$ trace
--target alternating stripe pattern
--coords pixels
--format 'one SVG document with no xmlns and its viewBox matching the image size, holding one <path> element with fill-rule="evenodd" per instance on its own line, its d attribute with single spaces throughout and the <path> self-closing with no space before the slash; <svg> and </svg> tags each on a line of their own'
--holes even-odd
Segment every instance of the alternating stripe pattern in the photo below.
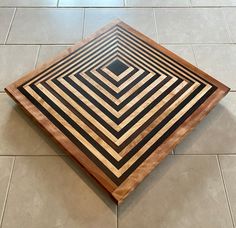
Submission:
<svg viewBox="0 0 236 228">
<path fill-rule="evenodd" d="M 118 186 L 152 153 L 204 102 L 209 96 L 215 92 L 216 87 L 160 51 L 154 48 L 138 37 L 120 26 L 117 25 L 97 37 L 18 87 L 19 91 L 25 96 L 72 142 L 79 147 L 82 152 L 97 165 L 100 170 L 114 183 Z"/>
</svg>

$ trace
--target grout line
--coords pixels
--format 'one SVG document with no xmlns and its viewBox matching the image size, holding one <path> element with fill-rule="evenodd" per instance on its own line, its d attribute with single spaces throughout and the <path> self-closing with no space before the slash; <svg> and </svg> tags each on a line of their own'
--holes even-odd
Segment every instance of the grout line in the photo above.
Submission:
<svg viewBox="0 0 236 228">
<path fill-rule="evenodd" d="M 74 43 L 26 43 L 28 44 L 24 43 L 9 43 L 4 45 L 5 46 L 24 46 L 22 45 L 29 46 L 35 45 L 48 46 L 46 45 L 50 46 L 48 45 L 55 46 L 64 46 L 69 45 L 67 46 L 72 45 L 76 44 Z M 3 46 L 3 44 L 0 44 L 0 46 Z"/>
<path fill-rule="evenodd" d="M 123 0 L 124 7 L 126 7 L 127 3 L 126 4 L 126 0 Z"/>
<path fill-rule="evenodd" d="M 156 34 L 156 42 L 160 43 L 159 42 L 159 35 L 157 25 L 157 21 L 156 12 L 154 8 L 153 7 L 154 21 L 155 28 Z"/>
<path fill-rule="evenodd" d="M 177 153 L 174 155 L 179 156 L 217 156 L 217 154 L 183 154 Z M 236 155 L 236 154 L 235 153 L 235 155 Z"/>
<path fill-rule="evenodd" d="M 7 157 L 5 156 L 10 157 L 37 157 L 48 156 L 46 157 L 55 156 L 69 156 L 70 158 L 70 155 L 68 154 L 45 154 L 39 155 L 41 154 L 36 155 L 38 154 L 27 155 L 27 154 L 20 155 L 12 154 L 14 155 L 4 154 L 0 154 L 0 157 Z M 236 153 L 219 154 L 180 154 L 175 153 L 175 155 L 180 156 L 218 156 L 216 155 L 223 156 L 236 156 Z"/>
<path fill-rule="evenodd" d="M 12 18 L 11 19 L 9 27 L 7 33 L 4 43 L 5 44 L 6 44 L 10 33 L 13 22 L 14 19 L 16 14 L 17 8 L 15 8 L 13 14 Z"/>
<path fill-rule="evenodd" d="M 236 156 L 236 153 L 232 153 L 220 154 L 187 154 L 175 153 L 175 155 L 180 156 L 218 156 L 216 155 L 223 156 Z"/>
<path fill-rule="evenodd" d="M 1 153 L 0 157 L 45 157 L 43 156 L 48 157 L 64 156 L 63 157 L 65 156 L 66 157 L 70 157 L 70 155 L 68 154 L 53 154 L 49 155 L 51 154 L 47 155 L 46 154 L 44 155 L 32 155 L 34 154 L 30 155 L 7 155 L 9 154 L 2 155 Z"/>
<path fill-rule="evenodd" d="M 190 8 L 194 7 L 192 1 L 193 0 L 189 0 L 189 4 Z"/>
<path fill-rule="evenodd" d="M 143 9 L 149 8 L 164 9 L 162 8 L 171 9 L 187 9 L 191 8 L 196 9 L 209 8 L 207 9 L 226 8 L 236 8 L 236 6 L 230 6 L 226 5 L 218 6 L 188 6 L 190 5 L 184 6 L 154 6 L 154 7 L 150 5 L 150 6 L 111 6 L 100 6 L 96 5 L 92 6 L 62 6 L 62 7 L 55 5 L 57 6 L 19 6 L 15 5 L 17 6 L 1 6 L 0 8 L 10 8 L 27 9 L 31 8 L 40 9 L 52 9 L 63 8 L 61 9 L 73 8 L 77 9 L 78 8 L 98 8 L 96 9 L 105 8 L 145 8 Z"/>
<path fill-rule="evenodd" d="M 228 193 L 224 179 L 223 173 L 220 162 L 219 156 L 217 154 L 217 161 L 220 172 L 220 174 L 222 181 L 225 194 L 225 196 L 227 201 L 229 212 L 230 212 L 231 220 L 233 227 L 235 228 L 235 223 L 234 218 L 232 213 L 232 209 L 229 198 Z"/>
<path fill-rule="evenodd" d="M 7 187 L 6 194 L 4 201 L 2 212 L 0 219 L 0 227 L 2 227 L 3 221 L 4 216 L 7 202 L 10 189 L 11 179 L 12 181 L 13 171 L 14 167 L 16 158 L 14 157 L 12 164 L 11 171 Z"/>
<path fill-rule="evenodd" d="M 76 43 L 71 43 L 73 44 L 36 44 L 39 45 L 42 47 L 45 46 L 68 46 L 68 47 L 75 44 Z"/>
<path fill-rule="evenodd" d="M 229 39 L 230 42 L 233 43 L 232 35 L 230 29 L 229 25 L 227 21 L 225 13 L 223 9 L 221 9 L 223 15 L 223 19 L 227 32 Z"/>
<path fill-rule="evenodd" d="M 36 55 L 34 66 L 34 70 L 35 69 L 38 63 L 39 55 L 41 49 L 41 45 L 39 45 Z"/>
<path fill-rule="evenodd" d="M 171 154 L 173 155 L 177 154 L 175 152 L 175 148 L 173 149 Z"/>
<path fill-rule="evenodd" d="M 197 43 L 199 42 L 185 43 L 176 43 L 172 42 L 174 43 L 165 42 L 161 42 L 160 44 L 171 45 L 225 45 L 236 44 L 236 42 L 231 42 L 233 43 L 229 42 L 217 42 L 219 43 L 211 42 L 205 42 L 199 43 L 201 42 Z"/>
<path fill-rule="evenodd" d="M 192 50 L 195 62 L 197 68 L 198 67 L 199 68 L 197 60 L 195 51 L 193 45 L 190 45 Z"/>
<path fill-rule="evenodd" d="M 83 19 L 82 30 L 82 39 L 84 39 L 85 23 L 85 8 L 83 8 L 83 17 L 82 21 Z"/>
<path fill-rule="evenodd" d="M 236 42 L 231 43 L 227 42 L 229 43 L 224 42 L 220 43 L 169 43 L 162 42 L 158 44 L 163 45 L 181 45 L 179 46 L 184 45 L 204 45 L 202 46 L 209 45 L 236 45 Z M 59 46 L 62 45 L 60 46 L 67 45 L 74 45 L 74 43 L 8 43 L 4 45 L 10 45 L 8 46 L 13 45 L 55 45 Z M 5 44 L 0 44 L 0 46 L 2 46 Z"/>
<path fill-rule="evenodd" d="M 117 210 L 116 213 L 117 211 L 116 216 L 117 217 L 116 228 L 118 228 L 119 227 L 118 216 L 119 218 L 118 214 L 119 206 L 117 203 L 116 208 L 117 206 Z"/>
</svg>

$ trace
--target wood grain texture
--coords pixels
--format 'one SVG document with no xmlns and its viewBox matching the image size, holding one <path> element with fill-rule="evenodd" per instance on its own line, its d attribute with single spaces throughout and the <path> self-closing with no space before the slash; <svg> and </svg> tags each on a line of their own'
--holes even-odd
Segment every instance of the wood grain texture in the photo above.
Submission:
<svg viewBox="0 0 236 228">
<path fill-rule="evenodd" d="M 10 85 L 5 90 L 52 138 L 95 178 L 108 192 L 117 203 L 121 203 L 125 198 L 168 154 L 220 100 L 230 90 L 226 86 L 132 28 L 123 22 L 116 20 L 79 43 L 68 49 L 52 60 L 47 62 Z"/>
</svg>

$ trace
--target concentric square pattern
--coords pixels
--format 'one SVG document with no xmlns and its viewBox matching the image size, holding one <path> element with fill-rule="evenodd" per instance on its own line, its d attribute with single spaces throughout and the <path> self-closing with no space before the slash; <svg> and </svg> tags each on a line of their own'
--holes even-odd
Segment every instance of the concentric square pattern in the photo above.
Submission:
<svg viewBox="0 0 236 228">
<path fill-rule="evenodd" d="M 228 91 L 227 87 L 191 65 L 122 22 L 118 21 L 112 23 L 80 43 L 69 49 L 50 63 L 46 64 L 9 86 L 6 90 L 44 129 L 91 174 L 96 178 L 117 202 L 121 202 L 135 187 L 209 111 Z"/>
</svg>

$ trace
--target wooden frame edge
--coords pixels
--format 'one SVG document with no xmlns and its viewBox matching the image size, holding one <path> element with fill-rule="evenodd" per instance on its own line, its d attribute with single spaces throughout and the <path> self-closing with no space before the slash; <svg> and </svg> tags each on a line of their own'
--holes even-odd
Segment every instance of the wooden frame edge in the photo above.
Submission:
<svg viewBox="0 0 236 228">
<path fill-rule="evenodd" d="M 162 143 L 135 171 L 119 186 L 112 192 L 112 195 L 120 205 L 126 197 L 151 173 L 153 169 L 157 167 L 160 162 L 170 153 L 172 149 L 176 147 L 185 137 L 191 133 L 191 132 L 202 119 L 206 117 L 209 113 L 217 104 L 229 91 L 219 90 L 215 95 L 214 99 L 208 100 L 201 105 L 199 109 L 195 110 L 193 114 L 187 118 L 179 128 L 172 133 L 172 139 L 177 135 L 178 139 L 177 141 L 172 140 L 170 144 L 170 141 Z"/>
<path fill-rule="evenodd" d="M 186 135 L 190 133 L 193 128 L 208 114 L 219 101 L 222 98 L 228 93 L 230 89 L 222 83 L 212 77 L 175 54 L 157 43 L 153 40 L 136 30 L 117 18 L 107 25 L 103 27 L 83 40 L 68 48 L 61 52 L 56 58 L 52 58 L 45 63 L 40 65 L 35 69 L 31 71 L 5 88 L 6 93 L 24 110 L 26 114 L 30 116 L 33 121 L 35 122 L 65 151 L 91 176 L 93 176 L 98 184 L 107 191 L 114 201 L 118 204 L 122 203 L 124 199 L 128 196 L 143 179 L 155 168 Z M 33 105 L 31 103 L 25 96 L 24 101 L 19 97 L 15 91 L 20 84 L 30 78 L 34 75 L 39 73 L 46 69 L 53 64 L 62 59 L 75 50 L 97 37 L 116 25 L 118 25 L 126 29 L 146 42 L 151 46 L 159 50 L 195 73 L 204 76 L 209 81 L 216 85 L 218 88 L 214 94 L 214 99 L 209 99 L 204 103 L 189 117 L 188 117 L 180 127 L 171 134 L 179 140 L 165 142 L 159 147 L 135 170 L 120 186 L 116 187 L 114 183 L 109 183 L 104 179 L 104 175 L 90 159 L 89 159 L 77 148 L 76 152 L 79 152 L 80 157 L 67 148 L 66 144 L 53 134 L 54 129 L 50 129 L 47 127 L 46 120 L 43 121 L 34 116 L 31 112 L 26 109 L 26 102 L 28 107 Z M 85 164 L 89 162 L 89 166 Z"/>
<path fill-rule="evenodd" d="M 103 172 L 101 172 L 95 164 L 80 151 L 80 149 L 71 142 L 69 146 L 73 146 L 74 150 L 70 149 L 69 151 L 68 147 L 68 143 L 65 142 L 60 139 L 60 136 L 56 136 L 53 132 L 57 131 L 55 126 L 49 126 L 48 124 L 48 120 L 44 118 L 46 120 L 43 122 L 38 119 L 42 118 L 43 114 L 40 112 L 39 117 L 34 116 L 33 114 L 26 109 L 27 103 L 31 103 L 27 98 L 22 102 L 17 99 L 13 90 L 11 90 L 11 87 L 6 87 L 8 88 L 5 88 L 6 93 L 14 100 L 16 104 L 20 106 L 20 107 L 30 118 L 34 122 L 62 149 L 67 154 L 72 158 L 85 170 L 88 175 L 93 176 L 93 177 L 100 186 L 107 191 L 109 195 L 113 198 L 111 194 L 111 193 L 116 187 L 116 185 L 107 179 Z M 104 184 L 101 184 L 100 180 L 102 179 Z M 78 153 L 80 154 L 75 154 Z"/>
<path fill-rule="evenodd" d="M 223 91 L 227 92 L 231 89 L 229 87 L 222 83 L 205 72 L 198 68 L 181 57 L 177 55 L 163 46 L 159 44 L 155 41 L 144 34 L 138 31 L 132 27 L 122 21 L 119 22 L 121 23 L 117 23 L 123 28 L 129 30 L 129 32 L 130 32 L 137 36 L 146 42 L 151 46 L 154 48 L 159 50 L 181 64 L 182 65 L 183 65 L 191 71 L 197 74 L 203 75 L 206 79 L 214 84 L 218 87 L 222 89 Z"/>
</svg>

